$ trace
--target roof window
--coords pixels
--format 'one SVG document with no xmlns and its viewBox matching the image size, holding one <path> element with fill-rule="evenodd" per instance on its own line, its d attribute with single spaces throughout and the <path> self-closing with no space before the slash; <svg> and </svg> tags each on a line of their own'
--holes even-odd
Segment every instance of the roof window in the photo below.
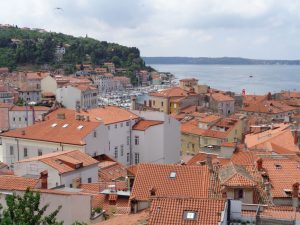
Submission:
<svg viewBox="0 0 300 225">
<path fill-rule="evenodd" d="M 68 127 L 69 124 L 65 124 L 61 127 L 65 128 Z"/>
<path fill-rule="evenodd" d="M 76 128 L 79 130 L 80 130 L 85 126 L 81 125 L 80 125 Z"/>
<path fill-rule="evenodd" d="M 174 171 L 170 173 L 170 178 L 174 178 L 172 179 L 176 178 L 176 174 L 177 176 L 176 171 L 175 173 Z"/>
<path fill-rule="evenodd" d="M 57 123 L 55 123 L 50 126 L 53 128 L 57 126 Z"/>
<path fill-rule="evenodd" d="M 279 164 L 275 164 L 275 168 L 277 169 L 281 169 L 283 167 Z"/>
<path fill-rule="evenodd" d="M 183 216 L 184 220 L 196 220 L 197 218 L 197 212 L 193 211 L 184 211 Z"/>
</svg>

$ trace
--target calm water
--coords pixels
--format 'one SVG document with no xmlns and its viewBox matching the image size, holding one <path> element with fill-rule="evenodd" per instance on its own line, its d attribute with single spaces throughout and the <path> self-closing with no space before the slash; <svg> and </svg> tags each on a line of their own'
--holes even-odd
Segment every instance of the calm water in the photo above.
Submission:
<svg viewBox="0 0 300 225">
<path fill-rule="evenodd" d="M 186 65 L 152 64 L 151 66 L 161 72 L 170 72 L 178 78 L 183 78 L 194 77 L 199 79 L 199 83 L 208 85 L 214 88 L 225 90 L 233 91 L 237 93 L 241 93 L 242 89 L 246 89 L 246 94 L 263 94 L 269 92 L 278 92 L 282 90 L 300 90 L 300 66 L 292 65 L 219 65 Z M 254 76 L 251 78 L 248 76 Z"/>
</svg>

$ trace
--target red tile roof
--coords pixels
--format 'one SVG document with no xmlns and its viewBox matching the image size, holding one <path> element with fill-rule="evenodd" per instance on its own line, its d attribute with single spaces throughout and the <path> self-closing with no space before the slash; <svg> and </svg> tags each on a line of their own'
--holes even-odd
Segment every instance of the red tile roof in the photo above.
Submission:
<svg viewBox="0 0 300 225">
<path fill-rule="evenodd" d="M 284 189 L 288 189 L 292 190 L 292 185 L 297 182 L 300 182 L 300 171 L 299 162 L 295 160 L 285 158 L 276 158 L 278 159 L 270 158 L 263 158 L 263 162 L 262 166 L 266 171 L 269 177 L 270 181 L 272 185 L 271 194 L 272 192 L 272 197 L 277 198 L 283 198 L 290 197 L 285 194 Z"/>
<path fill-rule="evenodd" d="M 216 101 L 220 102 L 227 101 L 233 101 L 235 100 L 231 97 L 222 93 L 212 93 L 212 98 Z"/>
<path fill-rule="evenodd" d="M 102 121 L 105 125 L 117 123 L 130 120 L 138 119 L 140 117 L 135 114 L 129 111 L 130 110 L 123 109 L 119 107 L 113 106 L 105 106 L 107 107 L 91 109 L 86 111 L 82 111 L 78 113 L 77 114 L 89 116 L 91 121 L 97 122 Z"/>
<path fill-rule="evenodd" d="M 36 188 L 39 182 L 39 179 L 27 178 L 11 175 L 1 175 L 0 178 L 0 190 L 25 190 L 28 188 Z"/>
<path fill-rule="evenodd" d="M 139 164 L 138 169 L 132 191 L 131 195 L 131 199 L 142 200 L 148 200 L 150 196 L 150 191 L 153 187 L 156 191 L 155 196 L 160 197 L 177 197 L 206 198 L 216 196 L 220 193 L 218 183 L 214 183 L 215 181 L 210 179 L 211 175 L 207 167 L 208 166 L 190 166 L 174 165 L 166 164 L 168 165 L 154 164 Z M 174 171 L 176 177 L 172 179 L 171 174 Z"/>
<path fill-rule="evenodd" d="M 164 90 L 151 93 L 150 92 L 150 96 L 161 97 L 184 97 L 188 96 L 188 92 L 179 87 L 171 87 L 173 88 L 164 89 Z"/>
<path fill-rule="evenodd" d="M 206 225 L 217 225 L 221 220 L 222 213 L 221 212 L 225 210 L 226 201 L 222 199 L 209 199 L 187 198 L 157 198 L 152 201 L 151 205 L 150 214 L 149 225 L 177 225 L 184 224 L 199 225 L 197 224 Z M 195 220 L 189 220 L 184 218 L 184 212 L 195 212 L 196 214 Z"/>
<path fill-rule="evenodd" d="M 127 172 L 126 167 L 125 167 L 121 164 L 117 162 L 109 161 L 103 161 L 99 163 L 100 172 L 99 173 L 99 179 L 102 181 L 112 181 L 123 177 L 124 179 L 127 175 Z"/>
<path fill-rule="evenodd" d="M 135 130 L 144 131 L 149 128 L 153 126 L 159 125 L 164 123 L 163 121 L 149 120 L 141 120 L 139 121 L 134 125 L 132 129 Z"/>
<path fill-rule="evenodd" d="M 266 101 L 251 103 L 245 106 L 241 109 L 241 111 L 248 112 L 252 112 L 270 114 L 277 114 L 287 112 L 295 111 L 296 109 L 297 108 L 288 105 L 283 102 L 271 100 L 266 100 Z"/>
<path fill-rule="evenodd" d="M 98 122 L 92 122 L 82 121 L 76 120 L 74 115 L 75 111 L 66 109 L 58 109 L 47 116 L 46 120 L 41 122 L 25 128 L 21 128 L 13 130 L 0 134 L 0 136 L 5 137 L 9 137 L 25 139 L 37 140 L 51 142 L 59 142 L 69 144 L 81 145 L 85 145 L 84 138 L 98 127 L 102 123 Z M 66 118 L 64 119 L 57 119 L 56 117 L 58 113 L 64 113 Z M 69 124 L 65 127 L 62 127 L 66 124 Z M 84 126 L 80 129 L 79 128 L 80 126 Z"/>
<path fill-rule="evenodd" d="M 69 150 L 67 151 L 63 151 L 51 153 L 40 156 L 30 158 L 19 161 L 17 163 L 31 162 L 34 161 L 40 161 L 50 166 L 56 170 L 61 174 L 74 171 L 76 170 L 75 166 L 82 163 L 82 167 L 85 167 L 98 164 L 99 162 L 88 155 L 78 150 Z"/>
</svg>

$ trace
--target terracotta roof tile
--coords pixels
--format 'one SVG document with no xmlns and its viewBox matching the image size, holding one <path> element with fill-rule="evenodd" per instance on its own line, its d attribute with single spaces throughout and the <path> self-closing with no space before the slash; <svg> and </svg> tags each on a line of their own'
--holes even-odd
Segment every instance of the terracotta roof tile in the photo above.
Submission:
<svg viewBox="0 0 300 225">
<path fill-rule="evenodd" d="M 152 201 L 151 205 L 150 214 L 149 225 L 171 225 L 190 224 L 197 225 L 195 224 L 208 225 L 217 225 L 221 220 L 221 213 L 225 208 L 225 200 L 219 199 L 214 199 L 182 198 L 157 198 Z M 188 212 L 195 212 L 196 216 L 194 220 L 189 219 L 185 219 L 184 214 Z"/>
<path fill-rule="evenodd" d="M 216 101 L 220 102 L 225 101 L 233 101 L 235 100 L 231 97 L 222 93 L 213 93 L 212 96 L 212 98 Z"/>
<path fill-rule="evenodd" d="M 149 128 L 153 126 L 159 125 L 164 123 L 163 121 L 149 120 L 141 120 L 139 121 L 134 125 L 132 129 L 135 130 L 144 131 Z"/>
<path fill-rule="evenodd" d="M 99 108 L 91 109 L 86 111 L 82 111 L 78 114 L 83 115 L 85 115 L 90 117 L 90 121 L 98 122 L 101 121 L 106 125 L 110 124 L 117 123 L 130 120 L 138 119 L 139 117 L 135 114 L 125 109 L 119 108 L 121 107 L 111 106 L 107 106 L 103 108 Z"/>
<path fill-rule="evenodd" d="M 52 167 L 60 173 L 64 173 L 71 172 L 76 170 L 76 165 L 82 164 L 82 167 L 86 167 L 100 163 L 98 161 L 94 159 L 90 156 L 78 150 L 69 150 L 67 151 L 63 151 L 51 153 L 40 156 L 30 158 L 26 159 L 16 162 L 17 163 L 29 162 L 34 161 L 40 161 Z"/>
<path fill-rule="evenodd" d="M 290 197 L 285 194 L 284 189 L 292 189 L 292 185 L 296 182 L 300 182 L 300 172 L 299 161 L 285 158 L 280 158 L 276 159 L 272 158 L 263 158 L 263 167 L 266 171 L 269 177 L 272 187 L 271 191 L 272 193 L 272 197 L 279 198 L 283 198 Z"/>
<path fill-rule="evenodd" d="M 145 200 L 149 199 L 150 195 L 150 189 L 154 188 L 156 192 L 155 196 L 160 197 L 173 197 L 175 196 L 197 198 L 195 197 L 207 198 L 210 196 L 219 196 L 220 191 L 215 189 L 216 193 L 212 195 L 211 194 L 212 187 L 218 189 L 218 183 L 212 183 L 211 176 L 207 166 L 192 166 L 172 165 L 150 164 L 139 164 L 138 169 L 132 191 L 131 196 L 132 199 L 141 200 Z"/>
<path fill-rule="evenodd" d="M 11 175 L 1 175 L 0 178 L 0 190 L 25 190 L 28 188 L 36 188 L 39 182 L 39 180 L 37 179 L 27 178 Z"/>
<path fill-rule="evenodd" d="M 151 96 L 160 97 L 184 97 L 188 96 L 188 92 L 179 87 L 171 87 L 173 88 L 164 89 L 164 90 L 151 93 L 150 94 Z"/>
<path fill-rule="evenodd" d="M 55 142 L 60 142 L 70 144 L 81 145 L 85 145 L 84 138 L 94 130 L 102 123 L 98 122 L 94 122 L 80 121 L 75 119 L 75 111 L 66 109 L 58 109 L 47 116 L 49 119 L 25 128 L 21 128 L 9 131 L 1 134 L 0 136 L 5 137 L 12 137 L 16 138 L 38 140 L 42 141 Z M 66 118 L 64 119 L 57 119 L 56 117 L 58 113 L 64 113 Z M 65 127 L 62 127 L 66 124 L 69 124 Z M 84 126 L 80 129 L 79 128 L 80 126 Z"/>
<path fill-rule="evenodd" d="M 260 102 L 252 103 L 251 103 L 245 106 L 240 111 L 249 112 L 263 113 L 270 114 L 275 114 L 293 111 L 297 110 L 295 109 L 297 108 L 288 105 L 283 102 L 271 100 L 268 100 Z"/>
</svg>

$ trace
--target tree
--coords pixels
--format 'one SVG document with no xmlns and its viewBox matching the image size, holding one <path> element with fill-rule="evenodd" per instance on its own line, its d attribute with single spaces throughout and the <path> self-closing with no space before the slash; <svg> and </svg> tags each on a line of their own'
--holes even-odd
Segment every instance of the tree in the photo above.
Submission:
<svg viewBox="0 0 300 225">
<path fill-rule="evenodd" d="M 49 205 L 46 205 L 40 208 L 40 193 L 31 191 L 27 189 L 23 196 L 20 196 L 15 194 L 6 196 L 6 200 L 7 208 L 3 209 L 2 216 L 0 213 L 0 225 L 62 225 L 64 222 L 57 222 L 56 217 L 58 213 L 62 206 L 60 206 L 53 212 L 46 216 L 43 215 L 47 209 Z"/>
</svg>

